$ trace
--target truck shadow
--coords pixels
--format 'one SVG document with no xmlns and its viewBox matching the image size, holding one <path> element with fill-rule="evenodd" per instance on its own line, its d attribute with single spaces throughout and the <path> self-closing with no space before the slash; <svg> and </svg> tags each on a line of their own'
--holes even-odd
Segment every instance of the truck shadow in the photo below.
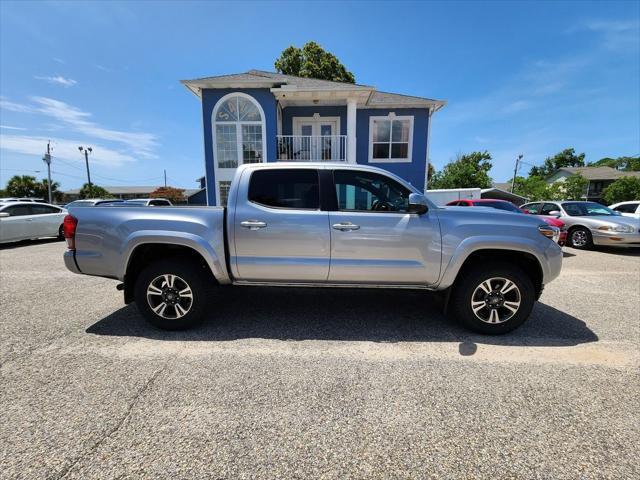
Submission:
<svg viewBox="0 0 640 480">
<path fill-rule="evenodd" d="M 436 296 L 430 293 L 405 290 L 328 289 L 296 288 L 229 287 L 221 288 L 214 295 L 211 308 L 215 313 L 208 316 L 200 326 L 187 331 L 169 332 L 159 330 L 146 323 L 134 305 L 124 307 L 89 327 L 85 332 L 96 335 L 140 337 L 168 341 L 228 341 L 253 338 L 302 341 L 311 340 L 394 342 L 420 342 L 439 341 L 460 342 L 460 355 L 473 355 L 475 343 L 482 344 L 518 346 L 570 346 L 597 341 L 598 337 L 583 321 L 542 303 L 537 303 L 529 320 L 514 332 L 501 336 L 488 336 L 471 333 L 443 315 Z"/>
</svg>

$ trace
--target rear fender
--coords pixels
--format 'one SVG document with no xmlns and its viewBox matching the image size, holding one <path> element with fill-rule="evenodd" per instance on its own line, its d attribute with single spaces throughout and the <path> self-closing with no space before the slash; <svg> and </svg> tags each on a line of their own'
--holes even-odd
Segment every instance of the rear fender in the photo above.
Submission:
<svg viewBox="0 0 640 480">
<path fill-rule="evenodd" d="M 146 244 L 164 244 L 184 246 L 192 249 L 201 255 L 209 267 L 216 280 L 221 284 L 229 284 L 230 280 L 224 262 L 224 252 L 217 253 L 212 245 L 206 240 L 199 236 L 185 232 L 165 231 L 154 230 L 148 231 L 141 230 L 133 232 L 126 240 L 120 258 L 124 258 L 123 263 L 119 269 L 120 275 L 119 279 L 124 281 L 124 277 L 132 254 L 137 247 Z"/>
</svg>

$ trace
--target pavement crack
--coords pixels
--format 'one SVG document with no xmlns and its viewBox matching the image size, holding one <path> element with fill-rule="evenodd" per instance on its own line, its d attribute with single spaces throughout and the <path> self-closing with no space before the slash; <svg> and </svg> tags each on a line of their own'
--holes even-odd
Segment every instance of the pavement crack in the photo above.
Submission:
<svg viewBox="0 0 640 480">
<path fill-rule="evenodd" d="M 66 478 L 69 473 L 73 470 L 75 466 L 94 452 L 104 443 L 110 438 L 119 432 L 122 427 L 131 416 L 133 410 L 141 397 L 150 389 L 157 379 L 167 368 L 170 362 L 166 361 L 163 366 L 156 370 L 138 390 L 131 399 L 126 409 L 125 413 L 115 426 L 104 433 L 97 441 L 74 460 L 57 475 L 48 478 L 59 480 Z"/>
</svg>

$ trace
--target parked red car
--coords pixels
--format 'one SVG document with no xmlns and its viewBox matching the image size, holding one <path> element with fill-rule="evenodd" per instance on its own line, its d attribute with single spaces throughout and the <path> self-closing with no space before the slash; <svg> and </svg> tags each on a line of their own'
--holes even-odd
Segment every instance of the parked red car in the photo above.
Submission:
<svg viewBox="0 0 640 480">
<path fill-rule="evenodd" d="M 462 199 L 448 202 L 446 206 L 476 206 L 489 207 L 513 212 L 518 213 L 527 214 L 527 212 L 519 208 L 510 202 L 508 201 L 496 199 Z M 558 227 L 560 230 L 560 234 L 558 242 L 559 246 L 564 246 L 567 236 L 567 229 L 564 222 L 552 216 L 540 216 L 540 218 L 550 225 Z"/>
</svg>

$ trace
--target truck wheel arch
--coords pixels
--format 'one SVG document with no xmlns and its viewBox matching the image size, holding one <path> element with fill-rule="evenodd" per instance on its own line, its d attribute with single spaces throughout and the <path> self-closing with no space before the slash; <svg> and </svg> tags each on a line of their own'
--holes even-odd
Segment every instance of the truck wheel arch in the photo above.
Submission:
<svg viewBox="0 0 640 480">
<path fill-rule="evenodd" d="M 124 291 L 125 303 L 131 303 L 134 299 L 134 287 L 139 273 L 149 264 L 160 259 L 180 257 L 198 264 L 210 275 L 212 282 L 220 282 L 211 267 L 201 252 L 190 246 L 172 243 L 157 243 L 142 243 L 133 247 L 128 257 L 124 277 Z"/>
<path fill-rule="evenodd" d="M 543 271 L 539 261 L 535 256 L 527 252 L 515 250 L 491 249 L 479 249 L 470 253 L 465 259 L 455 278 L 452 285 L 455 285 L 459 277 L 464 274 L 465 270 L 479 263 L 495 261 L 510 262 L 518 265 L 523 271 L 529 275 L 533 283 L 536 293 L 536 299 L 541 295 L 543 286 Z"/>
</svg>

